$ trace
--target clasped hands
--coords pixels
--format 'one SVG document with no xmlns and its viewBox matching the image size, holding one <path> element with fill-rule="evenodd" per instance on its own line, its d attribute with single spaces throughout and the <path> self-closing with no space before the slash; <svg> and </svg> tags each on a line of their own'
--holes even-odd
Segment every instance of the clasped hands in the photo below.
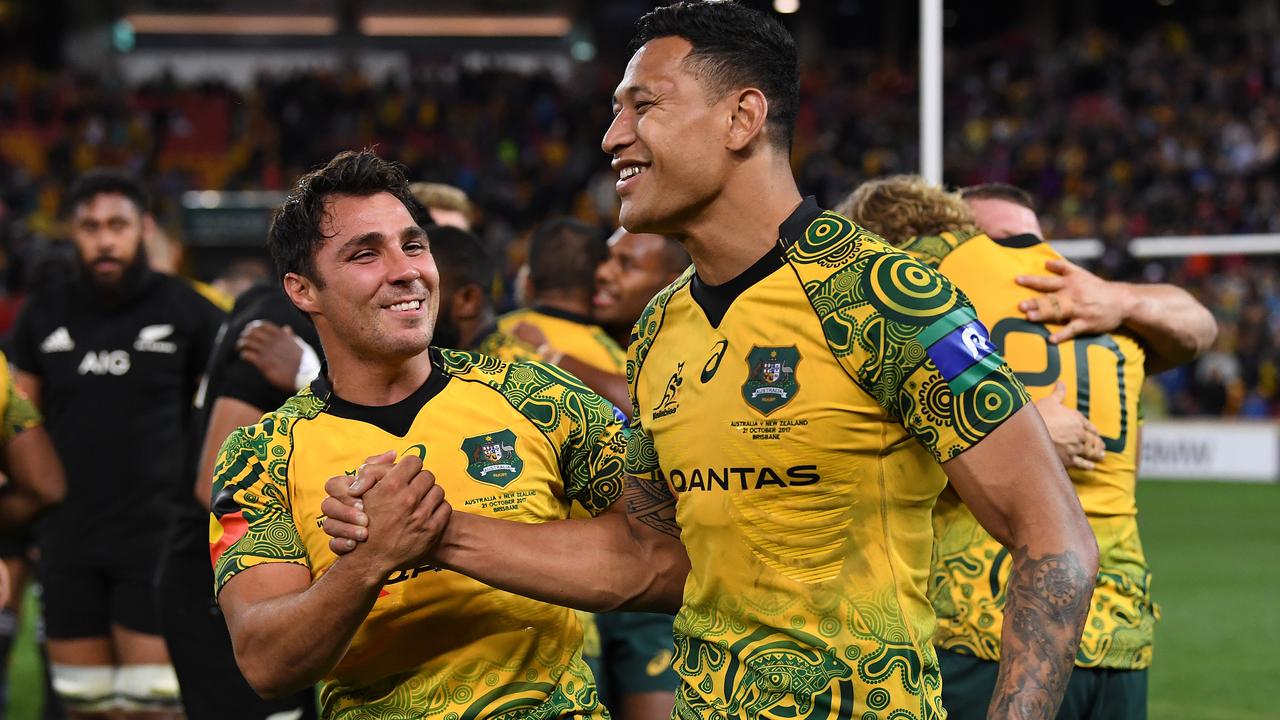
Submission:
<svg viewBox="0 0 1280 720">
<path fill-rule="evenodd" d="M 414 455 L 406 455 L 397 460 L 393 450 L 367 459 L 354 476 L 342 475 L 330 478 L 324 487 L 328 496 L 322 503 L 323 529 L 330 538 L 329 547 L 338 556 L 364 557 L 381 572 L 388 574 L 402 568 L 415 567 L 428 563 L 450 520 L 452 509 L 433 473 L 422 468 L 422 459 Z"/>
</svg>

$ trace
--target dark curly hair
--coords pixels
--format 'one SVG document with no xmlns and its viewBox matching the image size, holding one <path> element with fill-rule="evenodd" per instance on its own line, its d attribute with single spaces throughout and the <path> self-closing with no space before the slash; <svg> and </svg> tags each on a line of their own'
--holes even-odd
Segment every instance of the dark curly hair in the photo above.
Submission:
<svg viewBox="0 0 1280 720">
<path fill-rule="evenodd" d="M 90 201 L 99 194 L 119 194 L 130 200 L 141 214 L 149 213 L 150 197 L 143 183 L 136 174 L 121 168 L 102 167 L 89 170 L 74 181 L 64 198 L 61 210 L 64 215 L 70 215 L 82 204 Z"/>
<path fill-rule="evenodd" d="M 632 54 L 650 40 L 674 36 L 687 40 L 692 48 L 686 60 L 693 72 L 700 77 L 708 94 L 717 100 L 736 88 L 755 87 L 763 93 L 768 103 L 767 123 L 772 144 L 782 150 L 790 150 L 799 102 L 799 76 L 797 46 L 790 33 L 775 19 L 758 11 L 727 1 L 675 2 L 658 8 L 639 18 L 630 46 Z"/>
<path fill-rule="evenodd" d="M 290 273 L 302 275 L 323 288 L 323 282 L 316 271 L 314 263 L 315 253 L 329 237 L 320 229 L 326 218 L 326 201 L 335 194 L 366 197 L 385 192 L 394 196 L 402 202 L 416 223 L 425 228 L 430 223 L 428 213 L 414 198 L 402 167 L 397 163 L 385 161 L 370 150 L 341 152 L 324 166 L 301 177 L 283 203 L 274 213 L 267 244 L 281 278 Z"/>
</svg>

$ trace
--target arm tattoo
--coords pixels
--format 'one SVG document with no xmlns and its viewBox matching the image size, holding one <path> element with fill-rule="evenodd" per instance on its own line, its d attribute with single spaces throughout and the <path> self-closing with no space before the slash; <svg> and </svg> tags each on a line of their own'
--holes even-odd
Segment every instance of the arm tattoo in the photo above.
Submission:
<svg viewBox="0 0 1280 720">
<path fill-rule="evenodd" d="M 1032 558 L 1025 545 L 1013 553 L 1014 563 L 1007 584 L 1000 668 L 989 712 L 989 718 L 1052 719 L 1061 701 L 1074 664 L 1075 656 L 1091 600 L 1095 578 L 1088 575 L 1079 559 L 1071 551 Z"/>
<path fill-rule="evenodd" d="M 652 529 L 669 536 L 680 539 L 680 528 L 676 521 L 676 500 L 665 483 L 627 475 L 624 493 L 627 512 L 630 518 Z"/>
</svg>

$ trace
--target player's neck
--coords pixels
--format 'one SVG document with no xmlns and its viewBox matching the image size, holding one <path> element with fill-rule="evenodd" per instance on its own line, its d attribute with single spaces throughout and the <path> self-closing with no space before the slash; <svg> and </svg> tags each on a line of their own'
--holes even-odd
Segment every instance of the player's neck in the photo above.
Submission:
<svg viewBox="0 0 1280 720">
<path fill-rule="evenodd" d="M 363 358 L 348 352 L 328 353 L 326 348 L 329 381 L 334 393 L 344 400 L 355 404 L 369 406 L 385 406 L 401 401 L 420 388 L 432 372 L 429 352 L 425 351 L 414 357 L 396 362 Z"/>
<path fill-rule="evenodd" d="M 495 325 L 496 318 L 491 308 L 487 308 L 474 317 L 459 321 L 459 336 L 458 341 L 459 349 L 472 349 L 481 338 L 481 334 L 490 331 Z"/>
<path fill-rule="evenodd" d="M 709 285 L 720 285 L 736 277 L 755 263 L 777 243 L 779 226 L 803 200 L 788 167 L 785 172 L 778 171 L 763 173 L 763 177 L 743 178 L 731 184 L 686 228 L 683 239 L 701 281 Z"/>
<path fill-rule="evenodd" d="M 589 293 L 571 293 L 554 291 L 537 294 L 531 305 L 535 307 L 544 307 L 590 318 L 592 307 Z"/>
</svg>

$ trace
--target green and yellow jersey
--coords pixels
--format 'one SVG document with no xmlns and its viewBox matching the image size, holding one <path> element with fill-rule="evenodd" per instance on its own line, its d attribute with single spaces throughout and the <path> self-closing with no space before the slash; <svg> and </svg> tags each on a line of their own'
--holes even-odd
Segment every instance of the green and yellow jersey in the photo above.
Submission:
<svg viewBox="0 0 1280 720">
<path fill-rule="evenodd" d="M 589 318 L 547 307 L 538 307 L 515 310 L 498 318 L 496 332 L 488 335 L 477 347 L 476 351 L 510 362 L 542 359 L 537 356 L 535 348 L 514 338 L 514 328 L 521 323 L 528 323 L 537 327 L 546 337 L 549 345 L 585 363 L 605 372 L 621 375 L 625 372 L 626 355 L 624 350 L 600 327 Z"/>
<path fill-rule="evenodd" d="M 486 333 L 475 348 L 476 352 L 498 358 L 506 362 L 541 361 L 546 359 L 538 354 L 537 349 L 514 334 L 515 327 L 521 323 L 528 323 L 539 328 L 553 348 L 605 372 L 621 375 L 625 372 L 625 351 L 600 327 L 586 317 L 553 308 L 538 306 L 515 310 L 498 318 L 495 330 Z M 584 655 L 595 670 L 601 670 L 603 647 L 599 630 L 592 614 L 578 610 L 578 616 L 584 632 Z M 576 518 L 588 517 L 589 513 L 575 504 L 571 515 Z"/>
<path fill-rule="evenodd" d="M 1047 397 L 1060 380 L 1067 386 L 1065 403 L 1087 416 L 1103 435 L 1107 456 L 1091 470 L 1068 470 L 1099 545 L 1099 576 L 1076 660 L 1078 666 L 1141 670 L 1150 664 L 1157 611 L 1149 594 L 1150 575 L 1138 535 L 1135 489 L 1138 454 L 1139 395 L 1145 378 L 1145 351 L 1134 337 L 1122 332 L 1078 337 L 1054 346 L 1047 338 L 1061 326 L 1028 322 L 1016 305 L 1038 293 L 1015 284 L 1015 275 L 1045 273 L 1045 261 L 1062 257 L 1046 243 L 1026 234 L 997 242 L 984 235 L 945 233 L 940 236 L 915 238 L 906 250 L 939 270 L 968 293 L 981 319 L 990 326 L 992 340 L 1035 400 Z M 939 548 L 929 592 L 940 622 L 934 641 L 939 647 L 997 662 L 1010 557 L 1003 547 L 983 530 L 952 489 L 941 497 L 934 518 Z"/>
<path fill-rule="evenodd" d="M 0 442 L 7 442 L 23 431 L 40 425 L 43 421 L 39 412 L 26 396 L 17 388 L 6 356 L 0 351 L 0 424 Z"/>
<path fill-rule="evenodd" d="M 219 454 L 215 478 L 211 543 L 216 591 L 240 571 L 264 563 L 293 563 L 308 567 L 316 580 L 336 561 L 321 527 L 325 480 L 337 474 L 354 474 L 366 457 L 389 448 L 421 456 L 455 510 L 523 522 L 542 522 L 567 518 L 572 500 L 599 514 L 620 497 L 624 444 L 620 419 L 611 405 L 556 368 L 533 363 L 509 365 L 485 356 L 449 350 L 433 351 L 433 372 L 424 387 L 396 405 L 380 408 L 352 405 L 333 394 L 323 376 L 257 425 L 233 432 Z M 606 716 L 589 671 L 581 658 L 582 633 L 573 611 L 497 590 L 462 575 L 425 566 L 392 574 L 342 660 L 321 683 L 320 701 L 325 718 L 460 718 Z"/>
<path fill-rule="evenodd" d="M 627 452 L 627 472 L 665 483 L 677 500 L 676 517 L 692 566 L 675 624 L 675 669 L 683 678 L 676 705 L 679 718 L 729 717 L 882 718 L 942 718 L 941 679 L 931 639 L 935 620 L 926 593 L 933 542 L 931 511 L 947 480 L 938 464 L 972 447 L 1026 403 L 1025 392 L 989 343 L 966 298 L 944 277 L 839 215 L 822 211 L 808 198 L 780 228 L 780 245 L 737 278 L 715 288 L 702 283 L 691 270 L 652 300 L 636 326 L 628 362 L 634 405 Z"/>
</svg>

